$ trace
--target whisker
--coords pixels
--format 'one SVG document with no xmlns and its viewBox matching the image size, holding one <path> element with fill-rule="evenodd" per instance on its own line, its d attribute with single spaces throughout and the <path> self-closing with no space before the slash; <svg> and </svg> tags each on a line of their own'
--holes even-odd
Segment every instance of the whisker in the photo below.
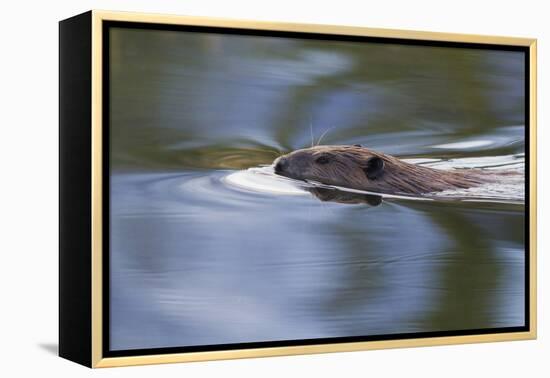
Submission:
<svg viewBox="0 0 550 378">
<path fill-rule="evenodd" d="M 324 136 L 331 130 L 335 128 L 334 126 L 330 127 L 320 136 L 320 137 L 316 145 L 317 146 L 319 146 Z"/>
<path fill-rule="evenodd" d="M 310 117 L 310 123 L 309 121 L 310 129 L 311 143 L 311 147 L 315 146 L 314 145 L 314 139 L 313 126 L 311 116 Z"/>
</svg>

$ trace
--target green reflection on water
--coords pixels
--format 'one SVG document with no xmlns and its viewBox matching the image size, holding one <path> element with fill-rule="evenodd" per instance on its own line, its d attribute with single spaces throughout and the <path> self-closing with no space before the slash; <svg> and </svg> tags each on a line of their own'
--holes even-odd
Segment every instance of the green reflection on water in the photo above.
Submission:
<svg viewBox="0 0 550 378">
<path fill-rule="evenodd" d="M 357 142 L 395 154 L 420 156 L 443 155 L 428 146 L 472 136 L 498 134 L 501 127 L 524 124 L 523 53 L 483 50 L 377 44 L 359 44 L 339 42 L 190 33 L 115 29 L 111 36 L 111 123 L 112 163 L 114 167 L 172 169 L 181 167 L 224 168 L 218 163 L 225 153 L 232 155 L 241 147 L 246 155 L 251 147 L 284 152 L 311 145 L 311 125 L 315 142 L 325 130 L 330 129 L 323 142 L 329 144 Z M 251 156 L 249 164 L 240 162 L 230 168 L 268 164 L 273 160 L 273 154 Z M 482 153 L 502 154 L 524 147 L 504 145 Z M 204 156 L 211 154 L 209 165 L 204 166 Z"/>
</svg>

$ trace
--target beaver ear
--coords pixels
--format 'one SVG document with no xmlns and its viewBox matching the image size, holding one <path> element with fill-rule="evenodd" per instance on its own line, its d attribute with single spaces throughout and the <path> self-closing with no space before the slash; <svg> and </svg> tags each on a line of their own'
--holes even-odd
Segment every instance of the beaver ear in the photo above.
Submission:
<svg viewBox="0 0 550 378">
<path fill-rule="evenodd" d="M 384 162 L 381 158 L 377 157 L 371 157 L 367 162 L 366 167 L 363 168 L 363 170 L 366 175 L 368 179 L 373 180 L 379 178 L 382 174 L 384 170 Z"/>
</svg>

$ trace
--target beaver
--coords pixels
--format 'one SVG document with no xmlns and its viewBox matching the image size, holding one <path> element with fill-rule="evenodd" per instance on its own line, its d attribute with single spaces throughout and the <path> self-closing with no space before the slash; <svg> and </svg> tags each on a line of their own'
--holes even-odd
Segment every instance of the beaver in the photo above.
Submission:
<svg viewBox="0 0 550 378">
<path fill-rule="evenodd" d="M 454 189 L 465 189 L 496 180 L 494 176 L 479 169 L 468 169 L 445 171 L 409 163 L 392 156 L 368 149 L 360 145 L 321 145 L 297 150 L 277 158 L 274 162 L 274 170 L 276 174 L 294 179 L 313 181 L 323 184 L 336 186 L 365 191 L 388 194 L 420 195 Z"/>
</svg>

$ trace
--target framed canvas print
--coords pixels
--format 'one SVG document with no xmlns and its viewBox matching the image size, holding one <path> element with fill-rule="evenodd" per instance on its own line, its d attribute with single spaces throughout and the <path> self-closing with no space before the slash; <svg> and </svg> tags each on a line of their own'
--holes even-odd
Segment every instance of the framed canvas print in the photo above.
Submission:
<svg viewBox="0 0 550 378">
<path fill-rule="evenodd" d="M 536 133 L 536 41 L 532 39 L 449 34 L 320 25 L 272 23 L 160 15 L 91 11 L 60 22 L 60 318 L 59 352 L 62 357 L 90 367 L 99 367 L 494 341 L 531 339 L 536 337 Z"/>
</svg>

